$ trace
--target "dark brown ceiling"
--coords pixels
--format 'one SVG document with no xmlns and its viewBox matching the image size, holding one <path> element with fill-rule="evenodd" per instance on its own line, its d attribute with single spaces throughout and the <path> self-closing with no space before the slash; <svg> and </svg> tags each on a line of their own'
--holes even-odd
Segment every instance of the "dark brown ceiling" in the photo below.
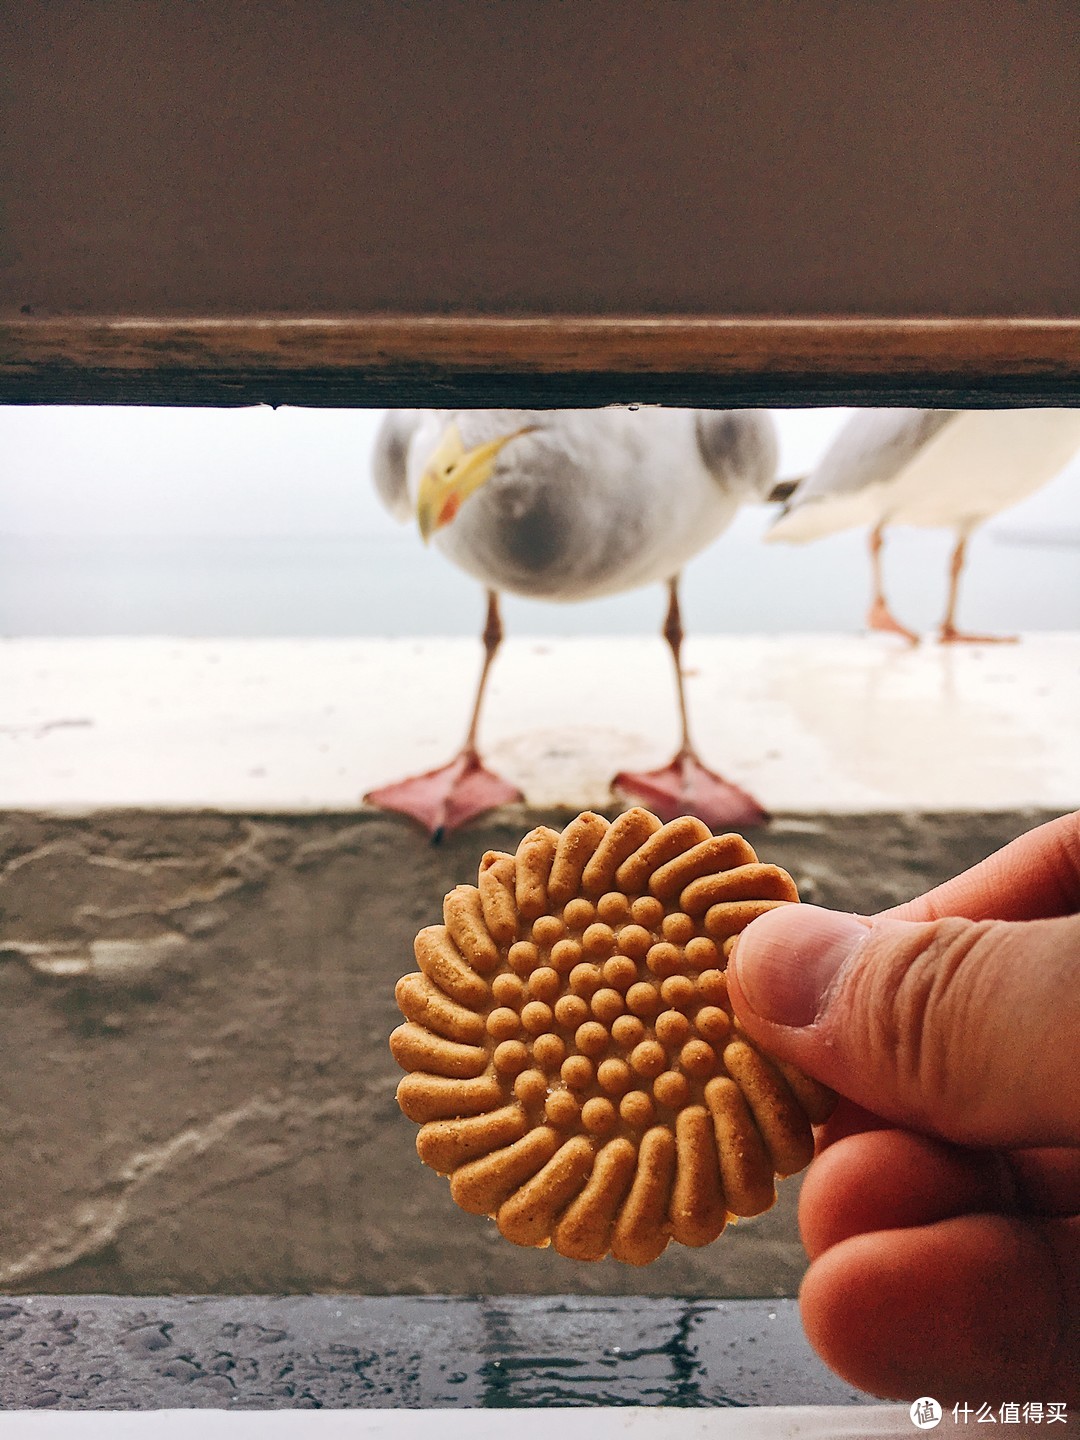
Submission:
<svg viewBox="0 0 1080 1440">
<path fill-rule="evenodd" d="M 106 314 L 178 315 L 404 313 L 1075 315 L 1080 312 L 1079 7 L 1074 0 L 541 0 L 95 0 L 21 0 L 0 12 L 3 130 L 0 152 L 0 316 Z"/>
</svg>

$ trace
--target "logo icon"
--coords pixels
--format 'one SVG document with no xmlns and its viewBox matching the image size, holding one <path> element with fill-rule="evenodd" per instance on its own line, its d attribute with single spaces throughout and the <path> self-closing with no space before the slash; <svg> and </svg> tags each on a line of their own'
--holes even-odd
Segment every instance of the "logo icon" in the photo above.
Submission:
<svg viewBox="0 0 1080 1440">
<path fill-rule="evenodd" d="M 943 1413 L 941 1405 L 933 1397 L 920 1397 L 911 1405 L 909 1413 L 913 1425 L 920 1430 L 929 1430 L 937 1427 L 941 1421 Z"/>
</svg>

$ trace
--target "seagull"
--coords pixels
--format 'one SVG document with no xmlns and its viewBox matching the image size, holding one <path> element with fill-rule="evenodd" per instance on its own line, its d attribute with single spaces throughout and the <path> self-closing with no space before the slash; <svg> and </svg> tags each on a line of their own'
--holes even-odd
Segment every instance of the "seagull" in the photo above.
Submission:
<svg viewBox="0 0 1080 1440">
<path fill-rule="evenodd" d="M 496 805 L 523 799 L 519 791 L 481 762 L 478 747 L 479 722 L 489 673 L 503 635 L 498 596 L 504 591 L 557 603 L 583 601 L 663 581 L 669 603 L 663 630 L 674 663 L 681 739 L 671 764 L 651 772 L 621 772 L 612 783 L 665 818 L 694 812 L 714 829 L 759 824 L 768 817 L 753 797 L 704 766 L 691 742 L 680 655 L 683 636 L 678 589 L 682 567 L 725 529 L 742 501 L 767 499 L 775 474 L 778 450 L 774 421 L 767 411 L 623 406 L 590 410 L 394 410 L 387 413 L 376 440 L 373 465 L 375 489 L 390 512 L 403 522 L 415 518 L 421 534 L 487 589 L 483 661 L 464 745 L 448 765 L 369 792 L 367 802 L 414 816 L 437 838 Z"/>
<path fill-rule="evenodd" d="M 956 537 L 950 560 L 947 608 L 936 638 L 942 643 L 990 642 L 1017 638 L 969 634 L 956 626 L 956 610 L 967 545 L 973 531 L 986 519 L 1023 498 L 1054 478 L 1080 448 L 1080 409 L 946 410 L 894 408 L 861 410 L 842 429 L 814 471 L 796 485 L 784 509 L 765 537 L 768 541 L 807 542 L 854 526 L 869 525 L 873 594 L 866 622 L 869 629 L 898 635 L 915 645 L 920 637 L 895 617 L 884 595 L 881 560 L 886 528 L 897 524 L 953 528 Z"/>
</svg>

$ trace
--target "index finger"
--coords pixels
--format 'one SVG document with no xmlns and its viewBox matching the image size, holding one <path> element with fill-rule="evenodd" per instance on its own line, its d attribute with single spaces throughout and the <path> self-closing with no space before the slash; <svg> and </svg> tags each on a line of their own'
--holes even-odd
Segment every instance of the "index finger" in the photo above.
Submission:
<svg viewBox="0 0 1080 1440">
<path fill-rule="evenodd" d="M 949 916 L 977 920 L 989 919 L 1022 920 L 1059 917 L 1080 911 L 1080 810 L 1031 830 L 967 871 L 919 897 L 882 913 L 894 918 L 913 921 L 929 921 Z"/>
</svg>

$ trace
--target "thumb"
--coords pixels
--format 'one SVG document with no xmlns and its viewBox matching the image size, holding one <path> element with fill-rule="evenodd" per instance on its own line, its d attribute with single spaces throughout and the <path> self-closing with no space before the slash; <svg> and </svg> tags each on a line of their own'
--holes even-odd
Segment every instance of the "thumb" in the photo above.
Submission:
<svg viewBox="0 0 1080 1440">
<path fill-rule="evenodd" d="M 748 1034 L 778 1058 L 792 1063 L 883 1118 L 960 1143 L 991 1147 L 1080 1142 L 1080 916 L 1020 922 L 943 919 L 922 924 L 882 917 L 864 919 L 805 905 L 787 905 L 765 913 L 742 932 L 728 970 L 733 1009 Z"/>
</svg>

